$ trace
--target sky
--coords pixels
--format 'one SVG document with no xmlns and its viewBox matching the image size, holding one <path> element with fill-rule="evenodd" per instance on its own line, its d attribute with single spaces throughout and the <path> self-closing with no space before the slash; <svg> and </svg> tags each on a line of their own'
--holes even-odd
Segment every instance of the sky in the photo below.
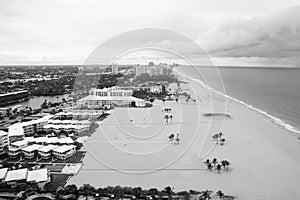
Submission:
<svg viewBox="0 0 300 200">
<path fill-rule="evenodd" d="M 300 0 L 185 0 L 70 0 L 0 0 L 0 65 L 27 64 L 82 64 L 89 55 L 100 45 L 114 36 L 129 31 L 144 28 L 155 28 L 173 30 L 190 38 L 203 48 L 216 64 L 222 66 L 259 66 L 300 67 Z M 185 58 L 198 56 L 187 48 L 182 53 Z M 134 56 L 130 56 L 132 62 Z M 165 56 L 164 60 L 169 59 Z"/>
</svg>

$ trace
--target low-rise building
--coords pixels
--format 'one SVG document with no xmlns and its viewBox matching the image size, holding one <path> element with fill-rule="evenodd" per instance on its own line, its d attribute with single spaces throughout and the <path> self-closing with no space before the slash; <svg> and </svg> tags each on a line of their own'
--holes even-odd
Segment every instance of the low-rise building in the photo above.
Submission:
<svg viewBox="0 0 300 200">
<path fill-rule="evenodd" d="M 4 181 L 9 185 L 11 185 L 15 186 L 19 183 L 25 183 L 27 178 L 28 169 L 26 168 L 22 168 L 24 169 L 12 170 L 7 172 L 6 177 Z"/>
<path fill-rule="evenodd" d="M 28 142 L 24 140 L 20 141 L 18 141 L 10 144 L 8 148 L 7 155 L 10 157 L 15 157 L 19 156 L 22 152 L 21 149 L 25 148 L 28 144 Z"/>
<path fill-rule="evenodd" d="M 52 152 L 54 149 L 58 148 L 58 146 L 56 145 L 49 144 L 51 145 L 43 146 L 43 147 L 38 149 L 38 155 L 40 155 L 42 159 L 47 159 L 51 158 Z"/>
<path fill-rule="evenodd" d="M 24 148 L 22 148 L 22 152 L 23 152 L 26 159 L 32 159 L 37 155 L 38 149 L 39 149 L 44 146 L 36 144 L 34 144 L 32 145 L 28 146 Z"/>
<path fill-rule="evenodd" d="M 7 174 L 8 168 L 1 168 L 0 171 L 0 183 L 3 183 Z"/>
<path fill-rule="evenodd" d="M 17 132 L 26 136 L 31 136 L 38 132 L 43 130 L 43 126 L 48 123 L 48 120 L 54 115 L 47 115 L 39 119 L 23 122 L 14 124 L 9 127 L 9 133 L 13 134 L 13 133 Z"/>
<path fill-rule="evenodd" d="M 53 149 L 53 155 L 57 158 L 63 160 L 64 160 L 72 156 L 76 153 L 76 146 L 74 145 L 65 145 L 61 146 L 57 147 L 59 148 Z"/>
<path fill-rule="evenodd" d="M 54 132 L 58 133 L 62 131 L 71 133 L 75 133 L 79 134 L 83 132 L 88 131 L 90 127 L 90 125 L 63 125 L 65 124 L 58 125 L 52 124 L 48 124 L 44 126 L 44 130 L 47 132 Z"/>
<path fill-rule="evenodd" d="M 90 120 L 97 119 L 103 113 L 102 111 L 94 110 L 75 110 L 77 111 L 73 110 L 75 111 L 63 112 L 62 112 L 55 114 L 55 118 L 56 117 L 59 119 L 69 119 L 86 120 Z"/>
<path fill-rule="evenodd" d="M 8 133 L 0 130 L 0 155 L 5 153 L 5 151 L 9 144 L 8 135 Z"/>
<path fill-rule="evenodd" d="M 133 90 L 132 89 L 120 88 L 115 86 L 115 87 L 99 89 L 94 88 L 90 90 L 90 95 L 88 95 L 88 96 L 78 100 L 77 103 L 78 107 L 96 108 L 108 106 L 108 107 L 113 106 L 133 106 L 133 104 L 137 107 L 144 107 L 146 102 L 142 99 L 137 98 L 132 96 L 133 92 Z"/>
<path fill-rule="evenodd" d="M 40 186 L 38 187 L 43 187 L 46 183 L 50 182 L 50 178 L 48 170 L 45 168 L 41 169 L 40 169 L 29 171 L 28 172 L 27 179 L 26 181 L 30 183 L 36 183 Z"/>
</svg>

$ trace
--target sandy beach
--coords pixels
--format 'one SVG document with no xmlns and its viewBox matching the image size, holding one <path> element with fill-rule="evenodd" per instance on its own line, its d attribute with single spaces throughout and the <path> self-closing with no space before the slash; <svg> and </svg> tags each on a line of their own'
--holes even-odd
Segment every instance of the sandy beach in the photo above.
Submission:
<svg viewBox="0 0 300 200">
<path fill-rule="evenodd" d="M 112 185 L 151 187 L 162 188 L 169 185 L 174 187 L 176 191 L 193 189 L 200 190 L 221 190 L 230 195 L 236 196 L 240 199 L 250 200 L 255 199 L 300 199 L 300 192 L 298 188 L 300 155 L 299 141 L 285 130 L 279 127 L 268 118 L 232 100 L 227 100 L 225 109 L 224 99 L 218 95 L 211 94 L 196 81 L 189 80 L 189 84 L 182 84 L 182 90 L 185 86 L 188 91 L 193 91 L 193 96 L 197 99 L 196 103 L 190 102 L 186 103 L 184 97 L 180 98 L 179 103 L 172 101 L 163 102 L 156 99 L 152 108 L 116 108 L 109 117 L 100 123 L 100 126 L 84 145 L 88 152 L 84 160 L 83 166 L 79 173 L 67 183 L 80 185 L 88 183 L 96 187 Z M 232 170 L 228 172 L 209 172 L 203 163 L 205 159 L 217 157 L 219 160 L 226 159 L 230 161 Z M 226 142 L 224 146 L 216 145 L 210 136 L 221 131 L 225 134 Z M 202 114 L 212 111 L 229 113 L 232 118 L 214 117 L 204 117 Z M 167 138 L 170 133 L 180 133 L 180 141 L 178 145 L 171 143 Z M 171 108 L 173 119 L 167 125 L 163 116 L 167 114 L 161 111 L 165 108 Z"/>
</svg>

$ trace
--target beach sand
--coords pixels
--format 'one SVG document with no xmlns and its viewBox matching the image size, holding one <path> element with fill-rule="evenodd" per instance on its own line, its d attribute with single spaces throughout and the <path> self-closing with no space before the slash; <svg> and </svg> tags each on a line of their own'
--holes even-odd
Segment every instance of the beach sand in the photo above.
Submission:
<svg viewBox="0 0 300 200">
<path fill-rule="evenodd" d="M 300 199 L 300 192 L 298 188 L 300 156 L 299 140 L 289 134 L 287 130 L 280 128 L 269 119 L 262 115 L 230 99 L 224 103 L 224 99 L 218 95 L 212 94 L 195 81 L 189 79 L 189 84 L 182 87 L 193 87 L 194 97 L 198 99 L 197 103 L 186 103 L 183 97 L 178 103 L 171 101 L 162 102 L 156 99 L 152 108 L 116 108 L 108 118 L 101 122 L 100 126 L 84 145 L 88 152 L 84 160 L 84 165 L 78 174 L 69 180 L 68 184 L 76 184 L 80 187 L 83 183 L 88 183 L 96 187 L 102 187 L 110 185 L 139 186 L 146 188 L 155 187 L 161 189 L 169 185 L 177 191 L 194 189 L 199 190 L 222 190 L 227 194 L 236 196 L 240 199 L 286 199 L 293 200 Z M 212 159 L 213 157 L 230 160 L 232 171 L 219 173 L 206 171 L 203 161 L 207 158 Z M 216 145 L 212 140 L 211 136 L 221 130 L 225 134 L 226 142 L 224 146 Z M 205 117 L 201 114 L 212 112 L 225 112 L 231 115 L 231 119 L 220 117 Z M 167 137 L 170 133 L 180 133 L 180 145 L 171 144 Z M 171 108 L 173 117 L 172 123 L 166 124 L 163 118 L 166 113 L 161 111 L 165 108 Z"/>
</svg>

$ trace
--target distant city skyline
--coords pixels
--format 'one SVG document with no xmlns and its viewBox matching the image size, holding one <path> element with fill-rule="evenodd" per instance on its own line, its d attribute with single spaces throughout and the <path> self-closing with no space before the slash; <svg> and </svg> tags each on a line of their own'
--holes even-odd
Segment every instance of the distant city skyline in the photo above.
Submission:
<svg viewBox="0 0 300 200">
<path fill-rule="evenodd" d="M 46 0 L 42 1 L 32 0 L 21 1 L 13 0 L 1 0 L 0 5 L 0 65 L 28 64 L 32 65 L 47 64 L 82 64 L 91 52 L 103 42 L 120 33 L 141 28 L 162 28 L 172 30 L 183 34 L 191 38 L 207 51 L 216 65 L 229 66 L 300 67 L 300 1 L 271 0 L 251 1 L 230 0 L 225 2 L 220 0 L 185 1 L 181 0 L 171 1 L 140 1 L 135 0 L 123 1 L 88 1 L 66 0 L 62 1 L 54 0 Z M 173 58 L 148 54 L 144 56 L 138 55 L 133 55 L 127 60 L 123 58 L 122 63 L 138 63 L 152 61 L 157 62 L 180 62 Z M 187 48 L 184 57 L 188 58 L 196 56 Z"/>
</svg>

